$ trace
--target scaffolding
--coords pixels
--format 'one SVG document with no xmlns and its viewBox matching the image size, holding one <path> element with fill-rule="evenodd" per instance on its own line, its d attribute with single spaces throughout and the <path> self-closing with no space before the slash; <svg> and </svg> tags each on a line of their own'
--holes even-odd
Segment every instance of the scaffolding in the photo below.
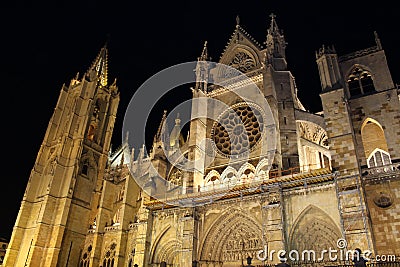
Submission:
<svg viewBox="0 0 400 267">
<path fill-rule="evenodd" d="M 345 240 L 353 240 L 353 244 L 362 239 L 365 238 L 369 250 L 372 251 L 372 247 L 369 228 L 368 226 L 366 201 L 363 194 L 360 175 L 356 174 L 352 175 L 340 176 L 339 172 L 335 172 L 334 178 L 340 218 L 342 234 Z"/>
</svg>

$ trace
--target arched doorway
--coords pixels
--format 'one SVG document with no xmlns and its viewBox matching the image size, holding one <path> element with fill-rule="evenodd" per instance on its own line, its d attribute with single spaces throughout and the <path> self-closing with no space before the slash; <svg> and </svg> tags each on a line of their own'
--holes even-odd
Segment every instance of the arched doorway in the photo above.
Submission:
<svg viewBox="0 0 400 267">
<path fill-rule="evenodd" d="M 291 232 L 289 246 L 290 250 L 294 250 L 298 252 L 300 261 L 311 260 L 317 260 L 320 258 L 322 250 L 337 249 L 337 242 L 341 237 L 341 231 L 329 215 L 314 205 L 310 205 L 299 215 L 294 224 Z M 315 251 L 315 255 L 307 254 L 306 257 L 314 257 L 314 259 L 302 258 L 303 251 Z M 322 255 L 327 257 L 329 255 Z"/>
<path fill-rule="evenodd" d="M 252 217 L 239 211 L 230 211 L 220 216 L 210 228 L 203 240 L 200 252 L 200 262 L 204 263 L 208 266 L 242 266 L 242 264 L 246 265 L 246 260 L 249 256 L 253 258 L 253 264 L 257 264 L 257 252 L 264 248 L 265 239 L 260 224 Z"/>
</svg>

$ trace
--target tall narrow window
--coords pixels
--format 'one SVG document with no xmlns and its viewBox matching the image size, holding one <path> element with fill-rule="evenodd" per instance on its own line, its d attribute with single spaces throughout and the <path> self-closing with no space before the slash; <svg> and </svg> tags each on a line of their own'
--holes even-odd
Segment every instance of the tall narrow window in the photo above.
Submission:
<svg viewBox="0 0 400 267">
<path fill-rule="evenodd" d="M 364 72 L 361 76 L 361 79 L 360 79 L 364 94 L 367 93 L 374 92 L 375 90 L 375 89 L 371 75 L 368 73 Z"/>
<path fill-rule="evenodd" d="M 377 121 L 371 118 L 367 118 L 362 125 L 361 129 L 361 133 L 362 141 L 364 149 L 366 161 L 369 168 L 382 166 L 386 165 L 391 164 L 390 154 L 388 152 L 388 146 L 386 140 L 384 131 L 382 125 Z"/>
<path fill-rule="evenodd" d="M 348 81 L 348 85 L 351 98 L 352 97 L 357 96 L 362 94 L 361 88 L 360 85 L 358 78 L 354 77 L 351 77 Z"/>
<path fill-rule="evenodd" d="M 350 97 L 356 97 L 364 94 L 371 93 L 376 91 L 374 85 L 373 81 L 372 76 L 369 72 L 359 67 L 355 67 L 348 77 L 347 81 Z"/>
<path fill-rule="evenodd" d="M 81 173 L 83 175 L 87 176 L 88 174 L 89 164 L 88 160 L 85 160 L 82 166 Z"/>
</svg>

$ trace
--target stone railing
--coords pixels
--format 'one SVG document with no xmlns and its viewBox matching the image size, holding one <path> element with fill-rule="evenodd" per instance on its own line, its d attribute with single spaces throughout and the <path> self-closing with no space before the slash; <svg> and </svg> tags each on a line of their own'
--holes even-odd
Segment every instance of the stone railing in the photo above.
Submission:
<svg viewBox="0 0 400 267">
<path fill-rule="evenodd" d="M 108 226 L 104 228 L 104 231 L 107 232 L 114 231 L 119 229 L 119 225 L 115 225 L 111 226 Z"/>
<path fill-rule="evenodd" d="M 128 227 L 130 229 L 135 229 L 137 227 L 138 223 L 130 223 Z"/>
<path fill-rule="evenodd" d="M 391 164 L 377 167 L 369 168 L 362 169 L 362 176 L 366 178 L 370 177 L 374 177 L 383 176 L 400 174 L 400 163 L 394 163 L 396 164 Z"/>
<path fill-rule="evenodd" d="M 263 179 L 256 177 L 251 180 L 241 181 L 237 181 L 234 183 L 229 183 L 214 185 L 209 185 L 205 187 L 201 187 L 197 190 L 188 193 L 182 194 L 171 195 L 165 198 L 158 198 L 145 202 L 145 206 L 153 208 L 162 208 L 170 206 L 183 205 L 189 205 L 209 203 L 215 200 L 219 200 L 256 194 L 270 190 L 271 187 L 275 188 L 277 187 L 282 188 L 301 187 L 308 186 L 312 184 L 329 182 L 333 181 L 336 174 L 329 169 L 323 168 L 304 173 L 293 171 L 292 172 L 280 171 L 280 176 L 274 177 L 270 176 Z"/>
</svg>

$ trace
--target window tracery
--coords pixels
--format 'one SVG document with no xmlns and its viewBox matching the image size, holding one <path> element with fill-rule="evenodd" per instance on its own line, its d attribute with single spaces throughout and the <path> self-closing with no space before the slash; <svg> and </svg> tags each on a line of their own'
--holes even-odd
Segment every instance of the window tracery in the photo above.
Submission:
<svg viewBox="0 0 400 267">
<path fill-rule="evenodd" d="M 368 167 L 370 168 L 374 167 L 378 167 L 391 164 L 391 160 L 390 155 L 389 153 L 381 149 L 375 149 L 370 155 L 367 160 Z"/>
<path fill-rule="evenodd" d="M 348 77 L 347 82 L 349 90 L 350 96 L 350 97 L 354 97 L 369 93 L 376 91 L 373 82 L 371 73 L 359 67 L 355 67 Z"/>
<path fill-rule="evenodd" d="M 253 106 L 251 107 L 244 102 L 225 111 L 214 125 L 212 132 L 212 138 L 217 149 L 220 152 L 226 156 L 237 156 L 246 152 L 250 152 L 261 138 L 264 125 L 264 120 L 258 107 Z"/>
<path fill-rule="evenodd" d="M 114 258 L 116 254 L 116 250 L 115 252 L 116 247 L 116 243 L 112 243 L 107 250 L 104 255 L 103 263 L 103 267 L 114 267 Z"/>
<path fill-rule="evenodd" d="M 242 72 L 246 72 L 250 71 L 254 69 L 256 65 L 254 60 L 249 54 L 242 51 L 238 52 L 238 54 L 237 52 L 231 61 L 228 65 Z"/>
<path fill-rule="evenodd" d="M 173 184 L 174 185 L 178 186 L 182 186 L 183 184 L 183 174 L 181 169 L 175 168 L 172 172 L 170 176 L 169 182 Z"/>
</svg>

